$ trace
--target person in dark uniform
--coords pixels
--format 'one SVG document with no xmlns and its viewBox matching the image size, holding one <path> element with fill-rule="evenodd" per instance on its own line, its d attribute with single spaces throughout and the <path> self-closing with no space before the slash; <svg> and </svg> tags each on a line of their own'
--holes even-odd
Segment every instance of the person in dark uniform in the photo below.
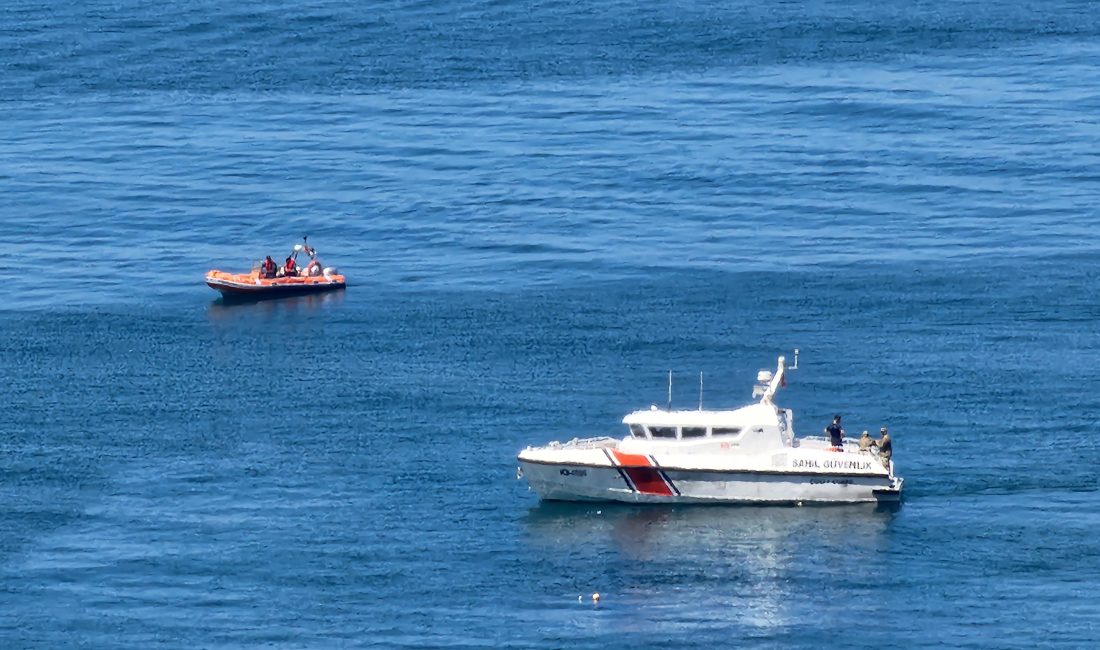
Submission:
<svg viewBox="0 0 1100 650">
<path fill-rule="evenodd" d="M 832 423 L 825 428 L 825 432 L 828 436 L 832 447 L 838 448 L 842 448 L 843 444 L 844 433 L 841 424 L 841 415 L 836 415 Z"/>
<path fill-rule="evenodd" d="M 880 429 L 881 438 L 877 442 L 880 456 L 883 460 L 886 467 L 888 467 L 892 457 L 892 442 L 886 426 Z"/>
</svg>

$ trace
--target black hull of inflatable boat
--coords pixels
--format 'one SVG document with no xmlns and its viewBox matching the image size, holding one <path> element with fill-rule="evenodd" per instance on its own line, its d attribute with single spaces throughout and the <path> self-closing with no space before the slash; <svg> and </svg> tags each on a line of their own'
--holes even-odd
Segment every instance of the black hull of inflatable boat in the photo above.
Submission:
<svg viewBox="0 0 1100 650">
<path fill-rule="evenodd" d="M 324 293 L 343 290 L 347 287 L 345 283 L 305 284 L 271 286 L 243 286 L 209 282 L 208 286 L 220 292 L 223 301 L 252 301 Z"/>
</svg>

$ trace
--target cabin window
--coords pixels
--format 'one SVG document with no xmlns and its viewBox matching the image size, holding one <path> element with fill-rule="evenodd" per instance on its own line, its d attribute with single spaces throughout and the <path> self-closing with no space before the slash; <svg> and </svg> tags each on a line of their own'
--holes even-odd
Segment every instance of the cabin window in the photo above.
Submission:
<svg viewBox="0 0 1100 650">
<path fill-rule="evenodd" d="M 676 427 L 648 427 L 653 438 L 676 438 Z"/>
<path fill-rule="evenodd" d="M 681 431 L 682 431 L 682 438 L 693 438 L 704 437 L 706 434 L 706 429 L 702 427 L 683 427 Z"/>
<path fill-rule="evenodd" d="M 631 435 L 636 438 L 646 438 L 645 430 L 641 425 L 635 424 L 630 424 L 629 427 Z"/>
<path fill-rule="evenodd" d="M 727 435 L 738 435 L 742 432 L 740 428 L 716 427 L 712 429 L 712 436 Z"/>
</svg>

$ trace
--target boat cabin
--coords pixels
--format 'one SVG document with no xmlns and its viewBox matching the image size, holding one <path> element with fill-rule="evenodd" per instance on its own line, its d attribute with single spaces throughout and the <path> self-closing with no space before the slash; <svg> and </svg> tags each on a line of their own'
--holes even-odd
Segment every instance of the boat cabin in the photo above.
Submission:
<svg viewBox="0 0 1100 650">
<path fill-rule="evenodd" d="M 790 410 L 777 408 L 769 403 L 758 403 L 733 410 L 664 411 L 654 406 L 646 411 L 637 411 L 625 416 L 622 422 L 628 426 L 629 435 L 622 443 L 631 446 L 670 446 L 686 452 L 738 448 L 757 450 L 793 445 L 792 422 L 793 416 Z"/>
</svg>

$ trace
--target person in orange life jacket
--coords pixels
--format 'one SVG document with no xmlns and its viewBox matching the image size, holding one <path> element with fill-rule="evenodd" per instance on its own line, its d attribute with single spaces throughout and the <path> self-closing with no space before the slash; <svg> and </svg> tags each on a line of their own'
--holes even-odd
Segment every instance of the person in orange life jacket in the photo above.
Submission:
<svg viewBox="0 0 1100 650">
<path fill-rule="evenodd" d="M 842 448 L 843 444 L 844 433 L 841 424 L 841 415 L 836 415 L 832 423 L 826 427 L 824 431 L 829 437 L 831 446 L 837 448 Z"/>
<path fill-rule="evenodd" d="M 288 256 L 284 265 L 283 270 L 284 276 L 288 277 L 297 276 L 298 274 L 298 269 L 292 257 Z"/>
<path fill-rule="evenodd" d="M 267 255 L 261 266 L 261 277 L 266 278 L 275 278 L 277 271 L 277 265 L 270 256 Z"/>
</svg>

